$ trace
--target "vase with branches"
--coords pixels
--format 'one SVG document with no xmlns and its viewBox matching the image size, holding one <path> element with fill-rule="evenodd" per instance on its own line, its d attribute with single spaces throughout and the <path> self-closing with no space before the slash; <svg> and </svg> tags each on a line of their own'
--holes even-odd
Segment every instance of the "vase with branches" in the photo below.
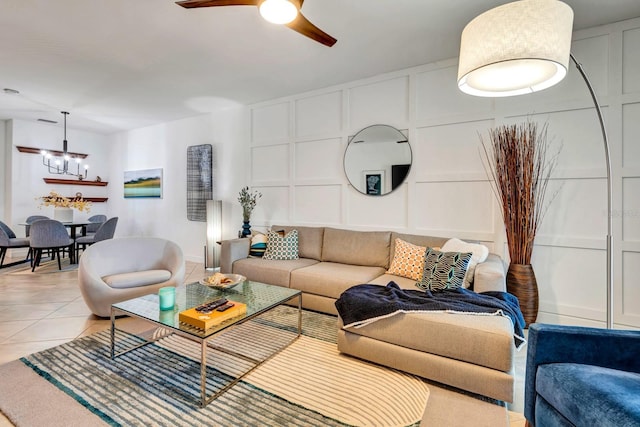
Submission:
<svg viewBox="0 0 640 427">
<path fill-rule="evenodd" d="M 538 295 L 537 284 L 531 263 L 535 237 L 544 216 L 557 193 L 557 190 L 547 198 L 548 185 L 553 171 L 556 167 L 559 151 L 550 152 L 551 142 L 548 137 L 548 123 L 539 128 L 537 123 L 527 119 L 525 123 L 499 126 L 489 131 L 489 144 L 481 139 L 487 165 L 486 169 L 490 179 L 494 183 L 493 189 L 500 205 L 505 228 L 510 260 L 510 265 L 507 274 L 507 290 L 518 297 L 527 324 L 534 322 L 538 311 Z"/>
<path fill-rule="evenodd" d="M 257 191 L 250 191 L 249 187 L 245 186 L 240 190 L 238 200 L 242 207 L 243 211 L 243 227 L 241 235 L 245 237 L 251 234 L 250 227 L 250 220 L 251 214 L 257 203 L 257 200 L 263 195 Z"/>
</svg>

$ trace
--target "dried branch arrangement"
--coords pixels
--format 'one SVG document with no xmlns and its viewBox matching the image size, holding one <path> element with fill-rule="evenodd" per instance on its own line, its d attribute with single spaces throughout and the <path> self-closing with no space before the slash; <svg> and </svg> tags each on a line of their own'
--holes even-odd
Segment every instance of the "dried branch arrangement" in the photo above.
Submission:
<svg viewBox="0 0 640 427">
<path fill-rule="evenodd" d="M 551 155 L 548 153 L 550 142 L 547 135 L 548 125 L 546 124 L 538 131 L 538 124 L 528 120 L 526 123 L 500 126 L 489 131 L 490 142 L 489 146 L 481 139 L 488 166 L 487 173 L 495 185 L 494 192 L 501 206 L 511 262 L 518 264 L 530 264 L 534 241 L 538 228 L 551 202 L 559 191 L 554 192 L 545 205 L 545 196 L 549 180 L 557 162 L 559 150 Z"/>
</svg>

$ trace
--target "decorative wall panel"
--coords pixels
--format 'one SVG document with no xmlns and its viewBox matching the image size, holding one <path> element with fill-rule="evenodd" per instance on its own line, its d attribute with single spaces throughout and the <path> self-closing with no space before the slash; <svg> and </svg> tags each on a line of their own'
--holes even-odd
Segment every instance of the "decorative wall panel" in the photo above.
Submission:
<svg viewBox="0 0 640 427">
<path fill-rule="evenodd" d="M 590 318 L 605 321 L 606 292 L 605 270 L 600 267 L 606 264 L 605 250 L 584 249 L 535 245 L 533 253 L 532 262 L 538 283 L 540 298 L 540 310 L 561 313 L 571 316 Z"/>
<path fill-rule="evenodd" d="M 352 134 L 365 127 L 375 124 L 387 124 L 402 129 L 408 120 L 408 77 L 401 77 L 356 87 L 349 90 L 349 110 L 350 124 L 348 131 Z"/>
<path fill-rule="evenodd" d="M 346 223 L 361 226 L 384 230 L 395 229 L 404 229 L 409 226 L 408 219 L 408 184 L 403 184 L 391 193 L 383 196 L 373 197 L 364 195 L 360 193 L 352 187 L 348 187 L 347 196 L 347 214 Z"/>
<path fill-rule="evenodd" d="M 251 121 L 252 125 L 251 130 L 251 136 L 254 144 L 262 144 L 274 142 L 281 142 L 285 140 L 289 137 L 289 102 L 284 102 L 257 108 L 252 110 Z"/>
<path fill-rule="evenodd" d="M 325 140 L 301 142 L 295 143 L 295 174 L 296 182 L 303 180 L 331 180 L 336 181 L 343 173 L 343 145 L 339 138 Z"/>
<path fill-rule="evenodd" d="M 547 192 L 547 203 L 551 203 L 538 231 L 538 237 L 550 236 L 556 239 L 561 238 L 604 239 L 607 233 L 606 190 L 606 179 L 569 179 L 567 180 L 554 180 L 550 182 Z M 555 199 L 551 200 L 554 193 L 558 193 Z"/>
<path fill-rule="evenodd" d="M 342 92 L 338 91 L 302 99 L 295 101 L 295 115 L 296 119 L 295 134 L 298 137 L 332 134 L 339 133 L 342 129 Z"/>
<path fill-rule="evenodd" d="M 488 182 L 478 182 L 440 182 L 416 183 L 415 200 L 420 201 L 414 212 L 416 228 L 426 230 L 441 230 L 450 232 L 447 236 L 453 237 L 452 232 L 494 233 L 493 218 L 493 194 Z"/>
<path fill-rule="evenodd" d="M 187 218 L 192 221 L 206 221 L 206 200 L 213 200 L 213 191 L 212 148 L 212 144 L 204 144 L 202 145 L 191 146 L 187 148 Z"/>
<path fill-rule="evenodd" d="M 261 225 L 265 228 L 267 226 L 275 223 L 284 224 L 291 223 L 293 220 L 290 214 L 290 192 L 288 186 L 276 186 L 264 187 L 256 186 L 252 187 L 263 194 L 263 196 L 252 214 L 252 224 Z"/>
<path fill-rule="evenodd" d="M 342 185 L 318 185 L 316 186 L 295 186 L 294 217 L 295 222 L 299 223 L 325 225 L 339 225 L 342 221 Z M 316 203 L 319 200 L 323 200 L 321 204 Z"/>
<path fill-rule="evenodd" d="M 637 78 L 640 74 L 640 28 L 634 28 L 622 32 L 623 40 L 623 48 L 622 46 L 624 60 L 622 65 L 623 69 L 623 93 L 627 94 L 640 92 L 640 80 Z"/>
<path fill-rule="evenodd" d="M 289 144 L 279 145 L 256 147 L 251 150 L 251 156 L 252 178 L 254 185 L 269 182 L 281 182 L 289 179 Z"/>
<path fill-rule="evenodd" d="M 640 177 L 636 177 L 632 178 L 623 178 L 623 209 L 619 216 L 622 216 L 623 234 L 623 240 L 626 241 L 640 242 Z M 635 279 L 640 284 L 640 280 Z"/>
<path fill-rule="evenodd" d="M 590 174 L 594 168 L 601 171 L 600 176 L 605 176 L 605 160 L 602 136 L 595 109 L 589 108 L 584 109 L 564 111 L 524 116 L 514 116 L 505 121 L 508 124 L 525 122 L 529 118 L 538 123 L 540 127 L 546 122 L 548 126 L 548 137 L 551 144 L 551 155 L 560 148 L 556 176 L 567 175 L 571 176 L 582 175 L 588 170 Z M 606 122 L 610 113 L 608 108 L 601 108 Z M 575 153 L 580 153 L 578 159 Z"/>
<path fill-rule="evenodd" d="M 622 294 L 622 311 L 624 315 L 640 317 L 640 304 L 637 303 L 640 301 L 640 282 L 638 278 L 640 274 L 640 252 L 625 251 L 622 258 L 623 276 L 622 274 L 624 284 Z"/>
<path fill-rule="evenodd" d="M 623 112 L 623 138 L 622 157 L 623 167 L 640 167 L 640 103 L 634 103 L 632 104 L 625 104 L 622 106 Z M 640 69 L 638 74 L 640 77 Z M 640 52 L 640 46 L 638 48 Z M 640 58 L 640 53 L 638 55 Z"/>
<path fill-rule="evenodd" d="M 421 165 L 414 170 L 416 180 L 423 180 L 432 175 L 458 177 L 466 173 L 474 173 L 480 179 L 486 177 L 480 154 L 481 145 L 479 133 L 487 140 L 487 131 L 492 125 L 494 121 L 482 121 L 478 122 L 457 123 L 416 129 L 416 136 L 412 144 L 414 151 L 416 164 Z"/>
<path fill-rule="evenodd" d="M 457 64 L 450 67 L 443 68 L 417 74 L 415 82 L 416 88 L 416 118 L 418 122 L 427 119 L 465 115 L 473 113 L 490 114 L 493 107 L 493 102 L 492 98 L 470 96 L 460 91 L 457 85 Z"/>
</svg>

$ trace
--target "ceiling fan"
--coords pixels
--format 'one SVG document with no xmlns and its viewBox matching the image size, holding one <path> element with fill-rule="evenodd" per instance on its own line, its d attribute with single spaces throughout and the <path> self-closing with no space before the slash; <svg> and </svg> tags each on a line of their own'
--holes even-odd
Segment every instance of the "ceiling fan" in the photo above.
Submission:
<svg viewBox="0 0 640 427">
<path fill-rule="evenodd" d="M 337 40 L 317 27 L 304 17 L 300 11 L 304 0 L 183 0 L 175 3 L 185 8 L 217 7 L 218 6 L 257 6 L 262 16 L 269 21 L 278 24 L 283 24 L 297 32 L 329 47 L 333 46 Z"/>
</svg>

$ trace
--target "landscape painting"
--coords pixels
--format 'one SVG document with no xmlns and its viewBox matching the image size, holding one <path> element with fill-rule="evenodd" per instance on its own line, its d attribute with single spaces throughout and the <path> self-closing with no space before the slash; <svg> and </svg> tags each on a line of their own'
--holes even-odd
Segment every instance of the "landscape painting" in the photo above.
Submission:
<svg viewBox="0 0 640 427">
<path fill-rule="evenodd" d="M 151 169 L 131 171 L 124 171 L 124 198 L 162 198 L 162 168 L 158 169 Z"/>
</svg>

